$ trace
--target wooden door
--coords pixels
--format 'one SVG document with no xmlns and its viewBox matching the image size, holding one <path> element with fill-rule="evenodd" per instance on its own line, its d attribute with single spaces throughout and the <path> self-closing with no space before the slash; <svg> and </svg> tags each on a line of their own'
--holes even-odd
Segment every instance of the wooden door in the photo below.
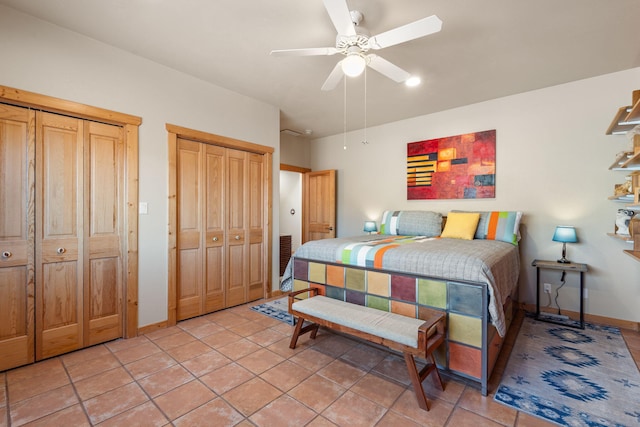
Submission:
<svg viewBox="0 0 640 427">
<path fill-rule="evenodd" d="M 83 239 L 84 202 L 82 190 L 84 186 L 83 161 L 83 120 L 41 112 L 37 112 L 36 159 L 36 231 L 35 235 L 36 261 L 36 361 L 83 347 L 83 255 L 84 250 Z"/>
<path fill-rule="evenodd" d="M 6 87 L 0 86 L 0 371 L 122 336 L 135 337 L 138 329 L 137 312 L 137 182 L 138 172 L 137 129 L 141 118 Z M 48 110 L 120 124 L 115 126 L 95 123 L 60 115 L 42 112 Z M 15 102 L 33 109 L 4 105 Z"/>
<path fill-rule="evenodd" d="M 227 277 L 225 295 L 226 301 L 224 306 L 229 307 L 247 302 L 247 273 L 246 269 L 247 249 L 246 241 L 248 208 L 247 197 L 247 152 L 233 149 L 227 149 L 227 160 L 226 165 L 227 179 L 226 192 L 227 208 L 226 212 L 227 222 L 227 243 L 226 247 L 227 271 Z"/>
<path fill-rule="evenodd" d="M 181 320 L 202 314 L 202 308 L 203 280 L 202 275 L 203 253 L 201 243 L 203 239 L 202 210 L 201 202 L 202 196 L 202 161 L 201 144 L 196 142 L 178 139 L 177 146 L 177 163 L 176 167 L 177 179 L 177 221 L 178 225 L 177 242 L 177 319 Z"/>
<path fill-rule="evenodd" d="M 304 174 L 303 183 L 303 243 L 312 240 L 318 240 L 336 237 L 336 177 L 335 170 L 326 170 L 322 171 L 308 172 Z"/>
<path fill-rule="evenodd" d="M 33 245 L 34 231 L 33 213 L 34 209 L 34 172 L 35 140 L 34 127 L 35 115 L 32 110 L 0 104 L 0 356 L 0 371 L 33 362 L 34 358 L 34 249 Z"/>
<path fill-rule="evenodd" d="M 248 227 L 249 231 L 248 254 L 248 266 L 247 264 L 248 278 L 247 301 L 252 301 L 264 297 L 264 269 L 265 265 L 264 250 L 264 217 L 265 213 L 264 206 L 264 156 L 256 154 L 248 154 Z"/>
<path fill-rule="evenodd" d="M 84 316 L 85 346 L 112 340 L 123 336 L 123 267 L 122 246 L 123 220 L 125 212 L 124 191 L 124 147 L 122 127 L 93 122 L 85 122 L 84 148 L 84 179 L 85 185 L 84 192 L 85 204 L 83 225 L 85 238 L 84 253 Z"/>
<path fill-rule="evenodd" d="M 169 182 L 168 325 L 175 325 L 177 321 L 186 318 L 180 302 L 198 294 L 199 304 L 205 301 L 203 314 L 264 297 L 266 288 L 270 288 L 271 262 L 271 176 L 272 148 L 167 124 L 169 152 Z M 201 255 L 196 255 L 195 247 L 204 248 Z M 186 289 L 196 283 L 200 288 Z M 184 184 L 187 178 L 192 182 L 191 186 Z M 201 261 L 195 262 L 197 256 L 203 256 Z M 197 232 L 198 238 L 190 235 Z M 186 276 L 190 283 L 184 283 Z M 186 156 L 192 156 L 187 162 Z"/>
<path fill-rule="evenodd" d="M 225 175 L 225 152 L 224 148 L 178 138 L 177 145 L 178 228 L 177 249 L 178 253 L 177 302 L 177 319 L 182 320 L 224 308 L 224 279 L 225 269 L 224 265 L 225 223 L 224 207 Z"/>
<path fill-rule="evenodd" d="M 227 237 L 225 233 L 225 148 L 206 144 L 202 144 L 205 154 L 204 170 L 205 174 L 204 180 L 206 184 L 203 204 L 204 210 L 203 214 L 204 218 L 205 238 L 203 245 L 205 249 L 204 266 L 204 303 L 203 312 L 207 313 L 225 308 L 224 287 L 226 270 L 225 263 L 225 244 Z"/>
</svg>

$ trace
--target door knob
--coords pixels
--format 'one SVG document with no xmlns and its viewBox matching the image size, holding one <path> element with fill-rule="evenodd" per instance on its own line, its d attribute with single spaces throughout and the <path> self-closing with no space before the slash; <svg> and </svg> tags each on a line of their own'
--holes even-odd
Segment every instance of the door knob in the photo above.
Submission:
<svg viewBox="0 0 640 427">
<path fill-rule="evenodd" d="M 62 254 L 66 252 L 66 249 L 61 247 L 59 248 L 58 248 L 56 252 L 59 254 Z"/>
<path fill-rule="evenodd" d="M 12 255 L 13 254 L 9 251 L 5 251 L 2 253 L 2 257 L 5 258 L 10 258 Z"/>
<path fill-rule="evenodd" d="M 333 231 L 334 228 L 331 226 L 329 226 L 328 229 L 329 231 Z"/>
<path fill-rule="evenodd" d="M 218 237 L 214 237 L 211 239 L 215 242 L 219 241 L 218 240 Z"/>
<path fill-rule="evenodd" d="M 240 236 L 238 235 L 236 235 L 235 238 L 235 240 L 240 240 Z"/>
</svg>

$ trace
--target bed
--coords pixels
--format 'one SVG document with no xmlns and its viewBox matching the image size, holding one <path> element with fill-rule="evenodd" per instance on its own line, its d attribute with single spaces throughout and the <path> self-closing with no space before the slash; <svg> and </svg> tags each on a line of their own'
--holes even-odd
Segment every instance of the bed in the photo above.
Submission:
<svg viewBox="0 0 640 427">
<path fill-rule="evenodd" d="M 487 384 L 512 318 L 514 296 L 517 289 L 520 266 L 518 244 L 521 213 L 508 211 L 482 212 L 450 212 L 445 219 L 440 213 L 425 211 L 386 211 L 383 215 L 379 234 L 311 241 L 298 248 L 288 264 L 280 286 L 281 291 L 299 290 L 311 287 L 317 288 L 320 294 L 340 300 L 422 319 L 426 319 L 437 313 L 445 313 L 447 320 L 446 342 L 435 355 L 440 368 L 478 382 L 483 394 L 487 395 Z"/>
</svg>

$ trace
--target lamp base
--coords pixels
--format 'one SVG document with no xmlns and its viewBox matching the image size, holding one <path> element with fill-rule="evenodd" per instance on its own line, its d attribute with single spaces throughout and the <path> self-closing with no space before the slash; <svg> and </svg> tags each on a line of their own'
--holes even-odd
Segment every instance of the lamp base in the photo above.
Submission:
<svg viewBox="0 0 640 427">
<path fill-rule="evenodd" d="M 557 260 L 558 263 L 564 263 L 566 264 L 571 263 L 566 257 L 566 242 L 563 242 L 562 253 L 561 259 Z"/>
</svg>

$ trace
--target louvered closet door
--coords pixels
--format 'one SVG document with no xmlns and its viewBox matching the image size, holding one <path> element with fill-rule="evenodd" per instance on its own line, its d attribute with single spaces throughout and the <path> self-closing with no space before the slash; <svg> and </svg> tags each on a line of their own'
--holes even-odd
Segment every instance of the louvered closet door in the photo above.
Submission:
<svg viewBox="0 0 640 427">
<path fill-rule="evenodd" d="M 93 122 L 85 122 L 85 200 L 90 201 L 85 205 L 84 230 L 87 243 L 84 247 L 84 291 L 85 345 L 92 345 L 121 337 L 123 333 L 123 266 L 122 245 L 123 221 L 125 209 L 124 196 L 124 145 L 121 127 Z"/>
<path fill-rule="evenodd" d="M 39 112 L 37 116 L 36 161 L 36 358 L 38 360 L 74 350 L 83 347 L 83 250 L 83 216 L 84 208 L 82 191 L 84 187 L 83 164 L 83 121 L 78 119 Z"/>
<path fill-rule="evenodd" d="M 35 140 L 34 127 L 35 113 L 24 108 L 13 107 L 0 104 L 0 356 L 0 371 L 34 361 L 34 321 L 33 317 L 34 303 L 34 253 L 33 242 L 34 224 L 33 220 L 34 204 L 34 172 Z"/>
<path fill-rule="evenodd" d="M 247 302 L 247 285 L 248 275 L 246 270 L 247 250 L 246 242 L 248 229 L 247 222 L 249 203 L 247 203 L 247 152 L 233 149 L 227 149 L 227 184 L 226 188 L 227 212 L 227 260 L 226 303 L 227 307 L 238 305 Z"/>
</svg>

